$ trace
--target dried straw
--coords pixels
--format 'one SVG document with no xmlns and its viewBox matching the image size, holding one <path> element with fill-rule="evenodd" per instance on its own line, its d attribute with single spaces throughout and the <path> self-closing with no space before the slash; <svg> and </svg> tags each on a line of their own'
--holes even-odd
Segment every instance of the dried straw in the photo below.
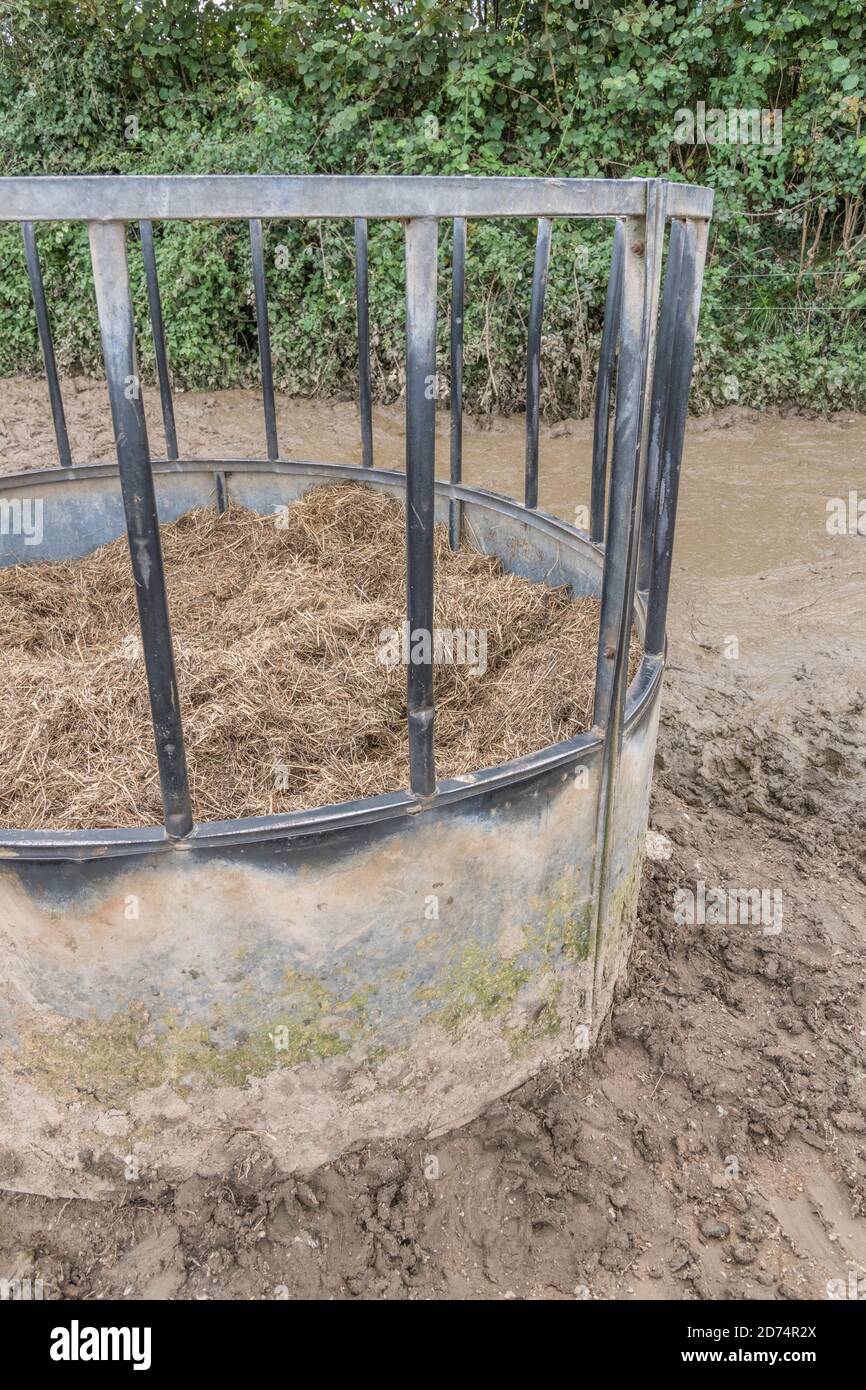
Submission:
<svg viewBox="0 0 866 1390">
<path fill-rule="evenodd" d="M 198 821 L 313 807 L 397 789 L 407 785 L 406 668 L 379 660 L 381 630 L 400 627 L 405 615 L 404 518 L 401 504 L 364 486 L 341 484 L 315 488 L 289 509 L 282 529 L 270 518 L 233 506 L 223 517 L 211 510 L 198 510 L 161 529 L 194 808 Z M 80 560 L 0 570 L 0 755 L 7 773 L 0 787 L 0 824 L 17 828 L 91 828 L 159 823 L 162 813 L 127 543 L 120 538 Z M 436 526 L 436 628 L 487 631 L 487 672 L 478 676 L 456 663 L 435 666 L 437 769 L 440 777 L 454 776 L 534 751 L 585 729 L 591 720 L 598 602 L 508 575 L 497 561 L 468 549 L 451 553 L 444 527 Z"/>
</svg>

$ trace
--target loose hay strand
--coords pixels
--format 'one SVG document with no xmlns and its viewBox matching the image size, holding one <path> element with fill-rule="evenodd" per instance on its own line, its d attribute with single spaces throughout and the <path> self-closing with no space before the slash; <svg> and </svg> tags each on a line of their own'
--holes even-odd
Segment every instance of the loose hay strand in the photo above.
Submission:
<svg viewBox="0 0 866 1390">
<path fill-rule="evenodd" d="M 406 682 L 404 665 L 384 665 L 378 656 L 382 629 L 401 629 L 406 609 L 403 504 L 357 483 L 317 486 L 289 508 L 284 525 L 240 507 L 193 511 L 161 530 L 194 812 L 198 821 L 291 811 L 397 790 L 407 786 Z M 0 822 L 10 828 L 84 829 L 160 823 L 162 809 L 127 543 L 123 537 L 76 561 L 11 567 L 0 572 L 0 751 L 7 774 L 0 786 Z M 575 735 L 591 724 L 599 602 L 506 573 L 498 561 L 465 547 L 452 553 L 442 524 L 435 533 L 435 628 L 487 632 L 487 669 L 481 676 L 458 664 L 435 665 L 437 773 L 440 779 L 492 766 Z"/>
</svg>

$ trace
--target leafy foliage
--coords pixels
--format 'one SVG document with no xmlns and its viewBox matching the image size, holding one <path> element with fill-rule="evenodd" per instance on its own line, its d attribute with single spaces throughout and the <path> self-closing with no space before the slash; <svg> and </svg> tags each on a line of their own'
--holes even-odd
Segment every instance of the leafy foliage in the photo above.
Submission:
<svg viewBox="0 0 866 1390">
<path fill-rule="evenodd" d="M 710 183 L 718 191 L 703 309 L 694 404 L 793 402 L 825 409 L 866 404 L 866 366 L 862 350 L 866 271 L 864 11 L 858 0 L 815 0 L 783 6 L 754 0 L 685 0 L 579 5 L 573 0 L 375 1 L 364 8 L 323 0 L 21 0 L 0 14 L 0 153 L 5 173 L 400 172 L 672 177 Z M 256 378 L 256 344 L 247 231 L 239 225 L 164 224 L 156 232 L 172 370 L 180 385 L 224 385 Z M 352 242 L 348 223 L 271 223 L 267 243 L 275 369 L 280 385 L 298 393 L 352 392 L 355 378 Z M 477 409 L 517 409 L 523 402 L 525 338 L 532 265 L 532 228 L 525 224 L 470 223 L 466 335 L 466 401 Z M 609 227 L 556 223 L 545 322 L 542 401 L 548 414 L 583 413 L 589 408 L 609 259 Z M 39 240 L 58 356 L 67 369 L 99 371 L 99 346 L 84 230 L 52 225 L 40 228 Z M 401 229 L 393 223 L 374 223 L 370 235 L 374 376 L 379 397 L 395 397 L 402 385 L 403 273 Z M 39 370 L 39 352 L 18 230 L 0 228 L 0 373 Z M 724 110 L 782 110 L 767 143 L 684 144 L 675 139 L 678 114 L 699 104 Z M 446 369 L 448 243 L 442 228 L 442 368 Z M 130 252 L 141 324 L 147 324 L 143 285 L 133 228 Z"/>
</svg>

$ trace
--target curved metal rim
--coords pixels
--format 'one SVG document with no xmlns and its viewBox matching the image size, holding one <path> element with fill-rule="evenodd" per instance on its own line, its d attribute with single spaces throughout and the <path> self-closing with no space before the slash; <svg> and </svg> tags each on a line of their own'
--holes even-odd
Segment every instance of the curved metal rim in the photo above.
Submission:
<svg viewBox="0 0 866 1390">
<path fill-rule="evenodd" d="M 283 814 L 196 823 L 190 834 L 180 841 L 167 836 L 163 826 L 85 830 L 0 830 L 0 859 L 82 859 L 177 850 L 206 849 L 323 835 L 461 803 L 558 769 L 567 770 L 605 742 L 603 735 L 591 730 L 508 762 L 440 782 L 433 796 L 420 798 L 407 790 Z M 326 462 L 280 459 L 271 461 L 240 459 L 153 460 L 153 473 L 286 473 L 406 488 L 404 472 Z M 544 511 L 530 510 L 500 493 L 436 479 L 436 496 L 474 503 L 535 527 L 570 549 L 584 548 L 596 554 L 600 563 L 604 549 L 575 527 Z M 0 493 L 38 481 L 39 485 L 117 476 L 117 464 L 108 462 L 0 475 Z M 661 680 L 666 656 L 645 656 L 630 686 L 624 725 L 627 732 L 646 716 Z M 643 599 L 637 596 L 635 616 L 641 628 L 646 617 Z"/>
</svg>

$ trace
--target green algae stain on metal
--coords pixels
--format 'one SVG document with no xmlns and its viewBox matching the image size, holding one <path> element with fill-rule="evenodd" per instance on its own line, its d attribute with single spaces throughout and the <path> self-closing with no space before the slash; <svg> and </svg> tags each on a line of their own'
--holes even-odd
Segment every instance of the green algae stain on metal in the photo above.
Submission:
<svg viewBox="0 0 866 1390">
<path fill-rule="evenodd" d="M 452 1035 L 458 1035 L 473 1016 L 489 1020 L 504 1012 L 514 1001 L 519 991 L 531 978 L 530 970 L 509 960 L 504 960 L 494 950 L 476 945 L 466 947 L 452 966 L 445 983 L 426 992 L 429 996 L 443 1001 L 442 1007 L 435 1015 L 436 1020 Z"/>
<path fill-rule="evenodd" d="M 644 858 L 643 853 L 638 853 L 629 870 L 607 897 L 606 907 L 599 928 L 599 949 L 611 948 L 619 937 L 624 927 L 630 926 L 636 913 L 641 884 Z"/>
<path fill-rule="evenodd" d="M 262 1077 L 274 1069 L 346 1055 L 366 1035 L 365 994 L 361 990 L 348 1000 L 336 999 L 315 979 L 292 975 L 284 1004 L 273 1003 L 269 1020 L 254 1018 L 229 1041 L 224 1041 L 224 1021 L 218 1008 L 209 1021 L 188 1025 L 170 1013 L 154 1021 L 137 1005 L 108 1019 L 55 1019 L 50 1027 L 19 1021 L 20 1047 L 9 1052 L 18 1075 L 59 1100 L 91 1095 L 103 1103 L 121 1104 L 136 1092 L 172 1083 L 193 1072 L 211 1086 L 243 1086 L 249 1078 Z"/>
<path fill-rule="evenodd" d="M 585 961 L 589 956 L 592 936 L 593 914 L 593 904 L 579 895 L 574 877 L 566 876 L 553 883 L 543 903 L 544 924 L 542 929 L 531 934 L 540 943 L 546 955 L 551 956 L 563 954 L 571 961 Z"/>
<path fill-rule="evenodd" d="M 592 939 L 593 909 L 592 903 L 585 903 L 579 908 L 574 908 L 563 924 L 562 933 L 562 951 L 570 959 L 576 961 L 585 961 L 589 957 Z"/>
</svg>

